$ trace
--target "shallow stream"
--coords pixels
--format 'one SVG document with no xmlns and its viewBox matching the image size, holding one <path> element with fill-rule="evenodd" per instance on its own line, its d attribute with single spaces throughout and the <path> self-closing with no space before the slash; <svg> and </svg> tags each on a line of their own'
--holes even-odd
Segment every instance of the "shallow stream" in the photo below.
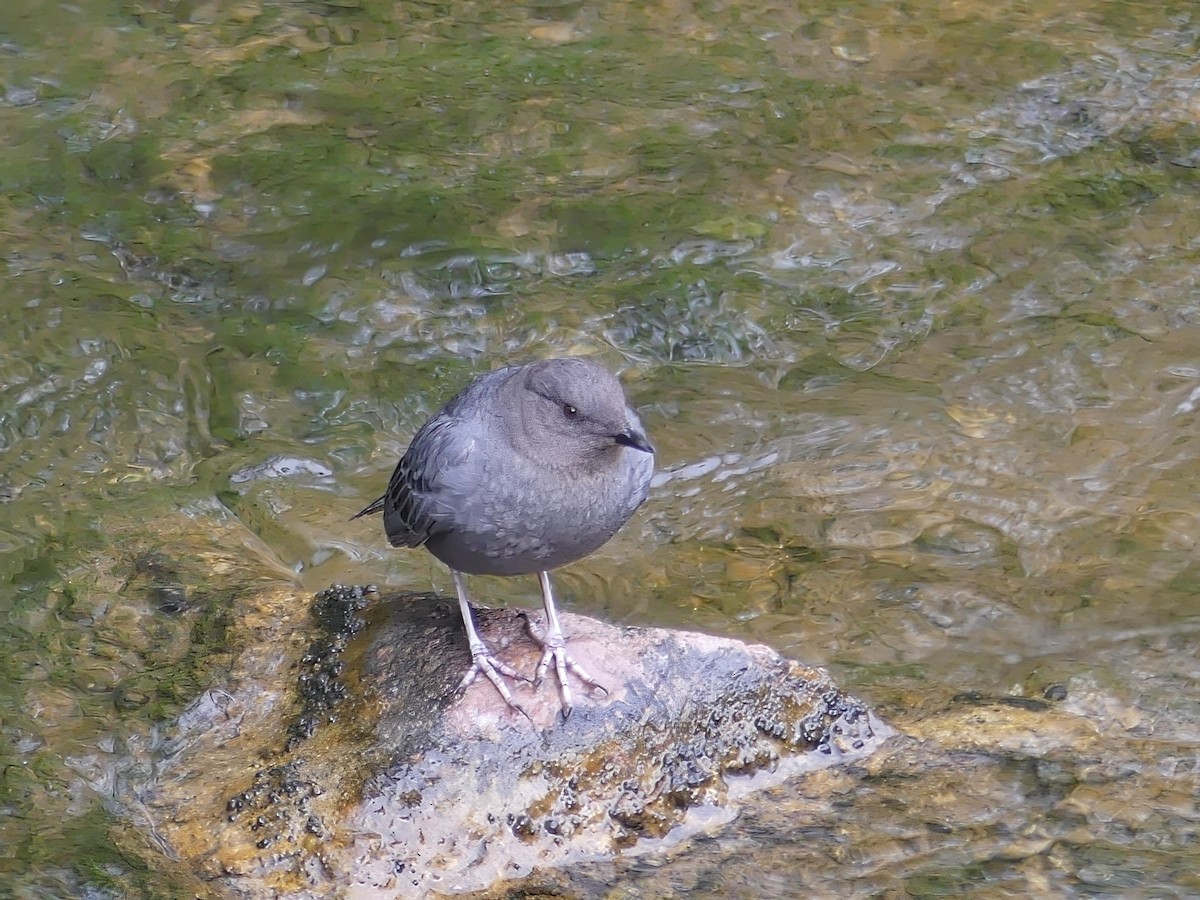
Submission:
<svg viewBox="0 0 1200 900">
<path fill-rule="evenodd" d="M 174 897 L 181 874 L 144 863 L 105 804 L 107 761 L 211 685 L 235 623 L 208 566 L 216 557 L 177 523 L 210 535 L 253 581 L 298 579 L 310 591 L 338 581 L 451 591 L 448 575 L 426 554 L 392 551 L 373 526 L 346 519 L 379 493 L 413 430 L 475 372 L 549 354 L 592 354 L 620 371 L 658 449 L 661 472 L 647 506 L 612 543 L 558 578 L 569 608 L 613 621 L 703 630 L 761 642 L 831 673 L 901 729 L 958 751 L 905 774 L 835 773 L 778 791 L 778 815 L 745 820 L 671 857 L 644 857 L 578 875 L 565 889 L 586 896 L 1197 896 L 1200 888 L 1200 137 L 1200 17 L 1194 3 L 691 3 L 491 3 L 6 0 L 0 9 L 0 719 L 0 876 L 18 897 Z M 480 598 L 535 605 L 536 581 L 479 579 Z"/>
</svg>

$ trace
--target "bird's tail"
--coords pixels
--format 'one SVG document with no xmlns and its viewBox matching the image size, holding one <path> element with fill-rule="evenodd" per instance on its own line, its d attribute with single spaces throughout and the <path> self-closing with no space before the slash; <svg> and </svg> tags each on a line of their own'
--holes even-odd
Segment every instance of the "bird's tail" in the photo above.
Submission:
<svg viewBox="0 0 1200 900">
<path fill-rule="evenodd" d="M 366 515 L 379 513 L 383 510 L 386 497 L 386 493 L 350 518 L 353 520 Z"/>
</svg>

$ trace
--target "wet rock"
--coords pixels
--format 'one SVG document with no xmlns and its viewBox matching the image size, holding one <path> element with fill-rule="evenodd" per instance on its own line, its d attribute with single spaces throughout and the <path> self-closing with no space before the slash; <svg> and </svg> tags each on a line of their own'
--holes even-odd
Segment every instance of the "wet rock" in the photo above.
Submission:
<svg viewBox="0 0 1200 900">
<path fill-rule="evenodd" d="M 244 677 L 218 698 L 211 691 L 183 715 L 174 746 L 149 779 L 134 788 L 145 823 L 172 852 L 192 862 L 220 894 L 250 896 L 408 896 L 478 890 L 559 867 L 670 843 L 731 818 L 739 803 L 756 791 L 794 775 L 865 758 L 892 732 L 822 671 L 782 658 L 767 648 L 693 633 L 611 626 L 579 616 L 562 616 L 573 654 L 609 690 L 587 692 L 578 684 L 574 713 L 564 723 L 553 683 L 515 686 L 528 718 L 508 708 L 483 678 L 459 696 L 454 690 L 470 659 L 455 604 L 431 595 L 379 596 L 359 588 L 332 588 L 317 597 L 312 638 L 296 659 L 288 691 Z M 518 671 L 532 673 L 540 653 L 522 610 L 478 610 L 478 624 L 486 640 Z M 265 654 L 247 653 L 267 677 L 282 674 Z"/>
</svg>

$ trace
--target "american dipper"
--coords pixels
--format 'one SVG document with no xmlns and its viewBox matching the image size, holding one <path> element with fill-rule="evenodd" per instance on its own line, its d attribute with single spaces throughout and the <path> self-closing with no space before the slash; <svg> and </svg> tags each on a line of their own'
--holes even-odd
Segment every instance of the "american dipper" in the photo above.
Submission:
<svg viewBox="0 0 1200 900">
<path fill-rule="evenodd" d="M 588 685 L 602 688 L 567 652 L 552 593 L 549 571 L 587 556 L 611 538 L 646 498 L 653 470 L 653 450 L 617 379 L 602 367 L 580 358 L 562 358 L 503 368 L 477 378 L 420 428 L 392 475 L 386 493 L 353 518 L 382 511 L 386 535 L 394 547 L 425 547 L 451 569 L 473 661 L 458 688 L 464 688 L 483 672 L 510 706 L 524 713 L 501 676 L 523 678 L 516 671 L 492 655 L 475 630 L 463 573 L 511 576 L 538 573 L 546 616 L 545 634 L 533 636 L 544 648 L 533 681 L 539 685 L 552 662 L 558 679 L 564 718 L 572 711 L 568 669 Z"/>
</svg>

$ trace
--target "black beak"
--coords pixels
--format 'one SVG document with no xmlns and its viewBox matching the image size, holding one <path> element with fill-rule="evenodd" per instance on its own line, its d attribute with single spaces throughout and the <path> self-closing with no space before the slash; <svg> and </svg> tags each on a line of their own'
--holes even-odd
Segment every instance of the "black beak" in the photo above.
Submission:
<svg viewBox="0 0 1200 900">
<path fill-rule="evenodd" d="M 631 430 L 614 435 L 615 442 L 619 444 L 637 449 L 644 452 L 652 454 L 655 452 L 653 447 L 648 441 L 645 435 L 637 431 Z"/>
</svg>

